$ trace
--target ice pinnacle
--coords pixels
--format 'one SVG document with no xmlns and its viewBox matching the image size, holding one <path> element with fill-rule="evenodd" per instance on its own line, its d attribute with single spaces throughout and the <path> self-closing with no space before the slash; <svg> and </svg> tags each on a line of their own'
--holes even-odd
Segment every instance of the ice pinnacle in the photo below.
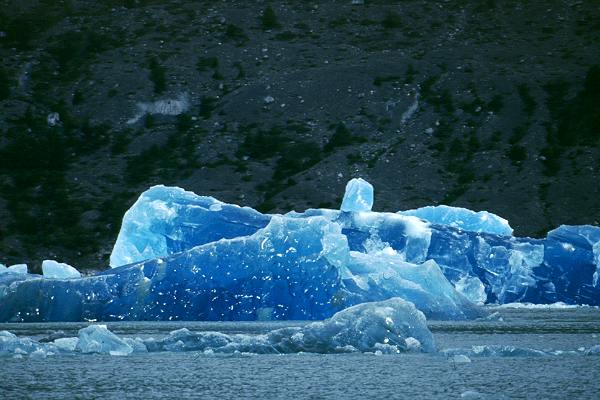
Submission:
<svg viewBox="0 0 600 400">
<path fill-rule="evenodd" d="M 373 186 L 369 183 L 361 178 L 354 178 L 347 183 L 344 196 L 341 207 L 341 211 L 352 212 L 371 211 L 374 199 L 374 193 Z"/>
</svg>

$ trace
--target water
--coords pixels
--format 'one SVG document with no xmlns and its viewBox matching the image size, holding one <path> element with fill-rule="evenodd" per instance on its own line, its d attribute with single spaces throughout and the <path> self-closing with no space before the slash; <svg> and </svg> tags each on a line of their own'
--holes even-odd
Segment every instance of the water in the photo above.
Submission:
<svg viewBox="0 0 600 400">
<path fill-rule="evenodd" d="M 471 357 L 471 363 L 456 363 L 442 354 L 375 355 L 371 354 L 206 355 L 195 352 L 134 354 L 126 357 L 81 354 L 54 356 L 43 359 L 27 358 L 0 358 L 0 399 L 27 398 L 36 399 L 91 398 L 111 399 L 262 398 L 308 399 L 367 398 L 449 399 L 474 398 L 499 399 L 600 399 L 600 356 L 586 356 L 581 349 L 600 344 L 600 310 L 593 307 L 561 310 L 498 309 L 498 315 L 504 321 L 440 322 L 433 321 L 429 324 L 440 349 L 469 348 L 474 345 L 509 345 L 553 352 L 562 351 L 571 353 L 541 357 Z M 254 334 L 285 326 L 298 325 L 303 322 L 210 323 L 204 322 L 129 322 L 125 323 L 109 323 L 109 329 L 121 336 L 161 337 L 173 330 L 183 327 L 193 330 Z M 58 330 L 75 336 L 78 329 L 86 325 L 77 323 L 54 323 L 50 324 L 0 324 L 0 330 L 8 330 L 20 336 L 28 336 L 39 339 Z"/>
</svg>

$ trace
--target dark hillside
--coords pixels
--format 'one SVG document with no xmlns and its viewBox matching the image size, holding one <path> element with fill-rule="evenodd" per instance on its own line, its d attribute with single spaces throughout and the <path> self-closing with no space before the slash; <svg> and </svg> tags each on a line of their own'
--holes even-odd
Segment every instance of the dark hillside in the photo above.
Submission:
<svg viewBox="0 0 600 400">
<path fill-rule="evenodd" d="M 370 181 L 376 188 L 376 209 L 392 211 L 441 203 L 494 212 L 508 219 L 519 235 L 540 236 L 559 224 L 600 224 L 600 3 L 593 1 L 366 1 L 364 5 L 351 5 L 351 1 L 293 2 L 114 0 L 0 0 L 0 263 L 27 262 L 36 269 L 44 258 L 55 258 L 82 268 L 99 269 L 105 267 L 124 212 L 141 192 L 153 184 L 177 185 L 201 194 L 271 212 L 339 206 L 346 181 L 358 175 Z"/>
</svg>

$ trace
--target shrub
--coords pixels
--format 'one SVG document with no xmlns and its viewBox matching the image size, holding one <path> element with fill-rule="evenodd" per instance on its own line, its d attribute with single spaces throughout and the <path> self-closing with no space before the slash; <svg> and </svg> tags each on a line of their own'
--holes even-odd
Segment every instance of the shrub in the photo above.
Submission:
<svg viewBox="0 0 600 400">
<path fill-rule="evenodd" d="M 165 68 L 160 65 L 157 59 L 154 56 L 150 61 L 149 65 L 150 71 L 150 78 L 154 85 L 154 91 L 157 95 L 163 93 L 166 89 L 166 72 Z"/>
<path fill-rule="evenodd" d="M 527 152 L 526 148 L 520 145 L 514 144 L 513 145 L 512 144 L 507 152 L 507 155 L 512 162 L 513 160 L 513 163 L 517 163 L 523 161 L 527 158 Z"/>
<path fill-rule="evenodd" d="M 261 19 L 262 28 L 266 30 L 274 29 L 279 27 L 280 25 L 276 14 L 271 5 L 268 5 L 265 9 L 262 14 Z"/>
<path fill-rule="evenodd" d="M 529 88 L 527 84 L 520 84 L 517 89 L 520 97 L 523 103 L 525 113 L 528 117 L 532 116 L 537 106 L 536 102 L 530 93 Z"/>
<path fill-rule="evenodd" d="M 392 11 L 389 11 L 384 18 L 381 23 L 384 28 L 387 29 L 396 29 L 402 27 L 402 20 L 399 14 L 396 13 Z"/>
<path fill-rule="evenodd" d="M 217 57 L 199 57 L 198 61 L 197 62 L 197 69 L 202 72 L 202 71 L 206 71 L 210 69 L 214 69 L 218 68 L 219 64 L 219 61 Z"/>
<path fill-rule="evenodd" d="M 243 29 L 233 24 L 228 24 L 226 28 L 225 34 L 225 38 L 232 41 L 236 42 L 236 46 L 241 46 L 249 40 Z"/>
<path fill-rule="evenodd" d="M 10 96 L 10 89 L 9 76 L 6 70 L 1 66 L 0 67 L 0 101 L 6 99 Z"/>
<path fill-rule="evenodd" d="M 342 147 L 350 145 L 354 143 L 361 143 L 365 141 L 365 139 L 357 136 L 352 135 L 352 134 L 342 121 L 336 127 L 334 133 L 325 146 L 324 149 L 326 152 L 330 152 L 338 147 Z"/>
</svg>

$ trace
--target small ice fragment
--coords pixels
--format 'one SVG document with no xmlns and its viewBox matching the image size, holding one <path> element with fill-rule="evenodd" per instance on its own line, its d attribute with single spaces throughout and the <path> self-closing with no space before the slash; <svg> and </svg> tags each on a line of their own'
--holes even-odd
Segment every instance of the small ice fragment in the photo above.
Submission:
<svg viewBox="0 0 600 400">
<path fill-rule="evenodd" d="M 600 345 L 595 345 L 591 347 L 585 352 L 585 355 L 600 355 Z"/>
<path fill-rule="evenodd" d="M 461 398 L 470 400 L 483 399 L 484 397 L 483 395 L 478 392 L 472 390 L 468 390 L 462 393 L 461 394 Z"/>
<path fill-rule="evenodd" d="M 405 338 L 405 342 L 407 347 L 407 351 L 412 352 L 418 352 L 422 351 L 422 347 L 420 341 L 412 337 Z"/>
<path fill-rule="evenodd" d="M 84 328 L 79 331 L 79 339 L 76 348 L 83 353 L 97 353 L 115 355 L 127 355 L 133 352 L 133 348 L 120 338 L 108 330 L 106 325 L 91 325 L 85 328 Z"/>
<path fill-rule="evenodd" d="M 30 354 L 30 357 L 33 358 L 46 358 L 48 354 L 47 353 L 44 349 L 40 348 L 38 348 Z"/>
<path fill-rule="evenodd" d="M 61 350 L 68 352 L 76 351 L 75 350 L 79 339 L 76 337 L 69 337 L 67 338 L 60 338 L 53 341 L 54 345 Z"/>
<path fill-rule="evenodd" d="M 462 354 L 457 354 L 452 357 L 451 360 L 454 363 L 471 363 L 471 359 L 467 356 Z"/>
</svg>

